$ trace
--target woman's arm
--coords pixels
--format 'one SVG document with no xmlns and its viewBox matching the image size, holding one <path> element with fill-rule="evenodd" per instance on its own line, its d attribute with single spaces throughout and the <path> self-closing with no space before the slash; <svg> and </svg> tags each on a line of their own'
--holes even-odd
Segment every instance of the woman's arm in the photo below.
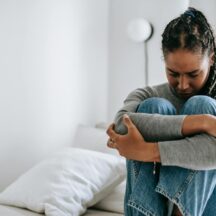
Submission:
<svg viewBox="0 0 216 216">
<path fill-rule="evenodd" d="M 111 139 L 109 139 L 108 144 L 109 147 L 117 149 L 121 155 L 129 159 L 147 162 L 162 162 L 162 165 L 178 166 L 190 169 L 201 170 L 215 169 L 216 165 L 216 138 L 212 136 L 206 134 L 202 134 L 196 135 L 192 137 L 187 137 L 184 139 L 174 141 L 158 142 L 146 142 L 136 127 L 128 117 L 124 117 L 124 123 L 128 130 L 128 133 L 124 135 L 117 134 L 114 130 L 114 125 L 112 125 L 108 128 L 107 132 Z M 216 120 L 216 116 L 206 115 L 207 118 L 204 120 L 204 124 L 206 124 L 206 130 L 208 131 L 210 127 L 211 133 L 215 133 L 216 127 L 215 128 Z M 183 126 L 187 126 L 190 118 L 186 119 Z"/>
<path fill-rule="evenodd" d="M 216 119 L 214 121 L 210 121 L 212 117 L 208 117 L 212 115 L 192 115 L 188 116 L 184 115 L 164 115 L 156 114 L 136 113 L 137 108 L 140 103 L 144 100 L 151 97 L 159 96 L 154 90 L 154 88 L 148 88 L 142 89 L 137 89 L 129 94 L 125 101 L 122 109 L 118 111 L 114 120 L 115 124 L 115 129 L 117 133 L 122 134 L 127 134 L 127 129 L 123 123 L 122 120 L 123 115 L 126 114 L 129 116 L 140 132 L 147 141 L 163 141 L 181 139 L 186 136 L 193 135 L 199 133 L 207 133 L 211 135 L 216 136 L 214 129 L 216 127 L 215 123 Z M 158 89 L 159 93 L 164 90 Z M 165 92 L 167 94 L 169 93 Z"/>
<path fill-rule="evenodd" d="M 128 117 L 123 119 L 124 120 L 124 124 L 127 128 L 128 133 L 124 135 L 120 135 L 114 132 L 114 126 L 110 126 L 107 131 L 108 135 L 115 141 L 108 142 L 108 146 L 112 148 L 116 148 L 122 156 L 130 159 L 147 162 L 162 162 L 162 165 L 178 166 L 190 169 L 201 170 L 216 169 L 216 138 L 214 136 L 216 136 L 216 117 L 211 115 L 195 115 L 193 116 L 187 116 L 184 121 L 182 130 L 188 135 L 196 132 L 196 128 L 202 128 L 199 126 L 203 125 L 205 132 L 214 135 L 212 136 L 207 134 L 200 134 L 190 137 L 185 138 L 180 140 L 160 142 L 146 142 L 141 134 L 136 127 Z M 204 129 L 200 129 L 201 132 Z M 195 125 L 199 125 L 198 127 Z"/>
<path fill-rule="evenodd" d="M 155 114 L 137 113 L 136 112 L 138 105 L 147 98 L 155 97 L 159 96 L 153 90 L 152 88 L 147 88 L 143 89 L 138 89 L 130 93 L 124 102 L 124 106 L 117 113 L 114 120 L 115 124 L 115 131 L 119 134 L 127 134 L 127 129 L 123 123 L 122 118 L 124 114 L 127 114 L 136 126 L 140 132 L 147 141 L 160 141 L 173 140 L 183 138 L 181 131 L 183 121 L 185 117 L 184 115 L 178 115 L 174 116 L 166 115 Z"/>
<path fill-rule="evenodd" d="M 182 125 L 182 134 L 184 137 L 194 135 L 200 133 L 208 133 L 208 123 L 209 115 L 205 114 L 202 114 L 198 115 L 189 115 L 184 118 Z"/>
<path fill-rule="evenodd" d="M 199 134 L 194 136 L 179 140 L 158 142 L 158 146 L 162 165 L 175 166 L 183 167 L 188 169 L 201 170 L 205 170 L 216 169 L 216 138 L 207 134 Z"/>
<path fill-rule="evenodd" d="M 136 90 L 130 94 L 124 102 L 124 106 L 117 114 L 115 120 L 115 131 L 119 134 L 127 134 L 127 129 L 123 123 L 122 118 L 124 114 L 128 114 L 134 124 L 144 139 L 145 142 L 152 143 L 152 146 L 148 145 L 149 152 L 153 152 L 152 148 L 156 149 L 154 157 L 159 153 L 160 157 L 159 157 L 163 165 L 177 166 L 199 170 L 202 169 L 206 170 L 209 169 L 216 168 L 216 139 L 213 137 L 216 129 L 216 117 L 214 117 L 214 121 L 208 122 L 206 117 L 211 115 L 203 115 L 181 116 L 183 115 L 170 116 L 155 114 L 136 113 L 137 106 L 145 99 L 150 97 L 154 97 L 156 95 L 148 94 L 142 90 Z M 186 137 L 197 133 L 202 133 L 190 137 Z M 203 116 L 205 116 L 205 121 L 203 121 Z M 210 135 L 204 133 L 206 133 L 212 134 Z"/>
<path fill-rule="evenodd" d="M 127 127 L 127 134 L 121 135 L 122 134 L 117 134 L 114 129 L 115 125 L 111 124 L 107 130 L 107 134 L 108 134 L 110 138 L 107 143 L 108 147 L 117 149 L 120 155 L 126 157 L 127 159 L 131 159 L 140 161 L 149 162 L 153 161 L 156 162 L 160 162 L 160 156 L 159 152 L 158 143 L 154 143 L 146 142 L 143 137 L 138 130 L 131 120 L 127 115 L 124 115 L 123 121 L 125 126 Z"/>
<path fill-rule="evenodd" d="M 115 119 L 115 131 L 120 134 L 125 134 L 127 133 L 127 129 L 123 123 L 122 118 L 124 114 L 127 114 L 145 139 L 145 140 L 150 142 L 161 141 L 173 140 L 180 139 L 184 137 L 182 133 L 182 126 L 184 119 L 187 115 L 175 115 L 171 116 L 171 115 L 149 114 L 143 113 L 125 112 L 121 112 L 121 113 L 118 119 Z"/>
<path fill-rule="evenodd" d="M 187 116 L 183 122 L 182 128 L 182 132 L 185 138 L 180 140 L 170 141 L 158 142 L 158 148 L 160 155 L 161 161 L 163 165 L 167 165 L 178 166 L 190 169 L 203 170 L 216 169 L 216 117 L 212 115 L 206 114 L 201 115 L 193 115 Z M 195 133 L 196 135 L 192 136 L 188 136 Z M 201 134 L 196 134 L 199 132 Z"/>
</svg>

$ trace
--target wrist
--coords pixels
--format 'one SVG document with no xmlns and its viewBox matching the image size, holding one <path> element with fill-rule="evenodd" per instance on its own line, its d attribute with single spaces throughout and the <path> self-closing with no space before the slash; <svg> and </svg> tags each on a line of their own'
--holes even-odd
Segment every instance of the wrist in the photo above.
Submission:
<svg viewBox="0 0 216 216">
<path fill-rule="evenodd" d="M 156 143 L 152 143 L 153 153 L 154 158 L 154 162 L 161 162 L 160 158 L 160 154 L 159 149 L 157 141 Z"/>
<path fill-rule="evenodd" d="M 145 162 L 160 162 L 160 154 L 159 150 L 158 143 L 145 142 L 147 143 L 145 143 L 146 147 L 144 149 L 144 154 Z"/>
<path fill-rule="evenodd" d="M 201 133 L 205 133 L 208 128 L 208 123 L 209 115 L 207 114 L 197 114 L 195 115 L 187 115 L 184 120 L 183 122 L 182 129 L 182 134 L 183 136 L 187 136 L 196 134 Z"/>
<path fill-rule="evenodd" d="M 209 128 L 210 124 L 209 123 L 212 119 L 211 115 L 209 114 L 203 114 L 203 131 L 204 133 L 208 133 L 209 132 Z"/>
</svg>

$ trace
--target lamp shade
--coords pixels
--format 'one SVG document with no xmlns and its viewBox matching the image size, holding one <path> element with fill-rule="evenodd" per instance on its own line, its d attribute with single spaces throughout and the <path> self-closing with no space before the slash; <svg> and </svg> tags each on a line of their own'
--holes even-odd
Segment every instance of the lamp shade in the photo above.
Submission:
<svg viewBox="0 0 216 216">
<path fill-rule="evenodd" d="M 150 37 L 152 34 L 152 27 L 150 23 L 146 20 L 142 18 L 136 18 L 138 19 L 131 20 L 128 25 L 127 32 L 129 38 L 136 42 L 143 42 L 150 38 Z"/>
</svg>

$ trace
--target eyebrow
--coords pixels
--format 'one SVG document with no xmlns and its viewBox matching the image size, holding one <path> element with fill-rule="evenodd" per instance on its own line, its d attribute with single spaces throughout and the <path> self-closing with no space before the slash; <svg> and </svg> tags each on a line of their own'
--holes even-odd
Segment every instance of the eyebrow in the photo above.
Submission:
<svg viewBox="0 0 216 216">
<path fill-rule="evenodd" d="M 195 70 L 187 72 L 184 73 L 188 74 L 193 74 L 199 71 L 199 69 L 195 69 Z M 170 72 L 174 73 L 178 73 L 179 75 L 179 72 L 175 71 L 171 70 L 173 69 L 167 68 Z"/>
</svg>

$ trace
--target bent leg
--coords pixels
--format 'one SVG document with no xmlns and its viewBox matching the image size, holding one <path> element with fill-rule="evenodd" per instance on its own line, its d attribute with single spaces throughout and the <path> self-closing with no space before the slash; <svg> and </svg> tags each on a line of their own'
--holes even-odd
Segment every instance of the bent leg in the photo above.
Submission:
<svg viewBox="0 0 216 216">
<path fill-rule="evenodd" d="M 181 111 L 181 114 L 191 115 L 194 114 L 211 114 L 216 116 L 216 100 L 207 96 L 194 96 L 189 99 L 188 100 L 184 105 Z"/>
<path fill-rule="evenodd" d="M 124 206 L 125 210 L 125 216 L 141 216 L 145 215 L 166 216 L 167 214 L 167 208 L 166 204 L 167 200 L 165 197 L 160 194 L 155 192 L 155 188 L 158 182 L 160 165 L 157 163 L 157 171 L 155 175 L 153 174 L 154 164 L 150 163 L 141 162 L 133 160 L 127 160 L 127 182 L 126 189 Z M 173 105 L 168 101 L 164 99 L 160 98 L 149 98 L 142 102 L 138 107 L 137 112 L 148 113 L 156 113 L 170 115 L 175 115 L 176 111 Z"/>
<path fill-rule="evenodd" d="M 213 192 L 210 197 L 204 210 L 204 212 L 202 216 L 215 216 L 216 212 L 216 187 L 215 187 Z"/>
<path fill-rule="evenodd" d="M 161 166 L 159 182 L 155 190 L 162 194 L 163 194 L 176 204 L 183 215 L 196 216 L 204 215 L 203 214 L 204 211 L 207 216 L 215 215 L 216 208 L 213 204 L 214 201 L 215 203 L 216 193 L 215 187 L 216 183 L 216 170 L 198 171 L 183 168 L 179 167 L 165 166 Z M 215 100 L 209 97 L 205 96 L 194 96 L 187 101 L 183 107 L 181 114 L 188 114 L 186 115 L 195 114 L 216 114 L 216 104 Z"/>
<path fill-rule="evenodd" d="M 211 114 L 216 116 L 216 100 L 211 98 L 207 96 L 195 96 L 190 99 L 189 103 L 184 106 L 184 108 L 183 112 L 186 114 Z M 216 170 L 214 170 L 215 175 L 213 179 L 212 180 L 209 178 L 210 183 L 206 183 L 208 184 L 203 186 L 204 191 L 207 187 L 209 189 L 208 193 L 211 195 L 207 194 L 207 202 L 203 215 L 210 216 L 214 216 L 216 213 L 216 204 L 215 206 L 216 200 Z M 206 171 L 204 172 L 207 173 L 211 171 Z M 192 108 L 190 109 L 189 107 L 191 106 Z M 212 191 L 213 189 L 213 193 Z"/>
</svg>

